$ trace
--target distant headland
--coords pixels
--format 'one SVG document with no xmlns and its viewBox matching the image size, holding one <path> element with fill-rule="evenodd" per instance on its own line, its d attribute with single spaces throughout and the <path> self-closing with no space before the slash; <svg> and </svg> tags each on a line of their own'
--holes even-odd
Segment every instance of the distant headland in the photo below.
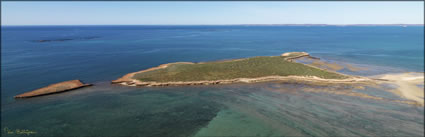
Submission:
<svg viewBox="0 0 425 137">
<path fill-rule="evenodd" d="M 242 24 L 240 25 L 253 26 L 424 26 L 424 24 Z"/>
<path fill-rule="evenodd" d="M 114 24 L 108 25 L 85 25 L 81 24 L 83 25 L 2 25 L 1 27 L 5 29 L 13 28 L 26 27 L 63 27 L 70 26 L 91 27 L 95 27 L 97 26 L 102 27 L 109 26 L 107 27 L 120 26 L 399 26 L 403 27 L 412 26 L 424 26 L 424 24 L 138 24 L 118 25 L 112 25 Z M 68 40 L 68 38 L 66 39 L 56 39 L 50 41 L 61 40 Z M 40 40 L 35 40 L 35 42 L 40 42 Z"/>
</svg>

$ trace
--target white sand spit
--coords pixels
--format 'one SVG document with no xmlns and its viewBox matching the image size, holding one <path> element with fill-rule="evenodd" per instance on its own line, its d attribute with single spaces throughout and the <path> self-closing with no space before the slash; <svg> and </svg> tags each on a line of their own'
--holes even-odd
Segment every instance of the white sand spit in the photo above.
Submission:
<svg viewBox="0 0 425 137">
<path fill-rule="evenodd" d="M 423 85 L 424 83 L 424 73 L 423 73 L 412 72 L 408 73 L 388 74 L 376 76 L 377 78 L 384 79 L 388 80 L 389 83 L 397 85 L 398 87 L 395 93 L 408 99 L 410 99 L 418 102 L 422 104 L 423 106 L 424 102 L 424 88 L 419 87 L 418 85 Z"/>
</svg>

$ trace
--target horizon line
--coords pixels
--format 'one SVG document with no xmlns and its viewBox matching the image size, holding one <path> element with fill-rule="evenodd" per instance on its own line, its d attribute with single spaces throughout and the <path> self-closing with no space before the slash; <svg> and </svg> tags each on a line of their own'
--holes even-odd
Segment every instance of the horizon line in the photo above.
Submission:
<svg viewBox="0 0 425 137">
<path fill-rule="evenodd" d="M 62 25 L 56 24 L 52 24 L 32 25 L 3 25 L 3 24 L 0 26 L 244 26 L 242 25 L 249 26 L 375 26 L 404 26 L 424 26 L 424 24 L 407 24 L 399 23 L 397 24 L 60 24 Z"/>
</svg>

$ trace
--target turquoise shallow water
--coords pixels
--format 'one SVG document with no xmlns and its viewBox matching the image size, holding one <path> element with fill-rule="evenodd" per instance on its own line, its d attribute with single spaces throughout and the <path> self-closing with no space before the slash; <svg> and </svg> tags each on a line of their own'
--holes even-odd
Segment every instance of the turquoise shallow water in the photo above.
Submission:
<svg viewBox="0 0 425 137">
<path fill-rule="evenodd" d="M 304 86 L 274 82 L 272 83 L 242 84 L 211 86 L 179 87 L 171 88 L 142 88 L 110 86 L 106 83 L 102 86 L 92 87 L 53 96 L 48 96 L 17 101 L 13 106 L 2 107 L 2 125 L 10 129 L 26 129 L 37 132 L 34 136 L 58 136 L 62 135 L 75 136 L 423 136 L 423 120 L 424 108 L 410 105 L 338 95 L 323 93 L 302 92 Z M 282 86 L 296 89 L 296 92 L 281 90 Z"/>
<path fill-rule="evenodd" d="M 383 100 L 376 100 L 319 92 L 304 91 L 309 86 L 275 82 L 251 84 L 240 84 L 208 86 L 153 88 L 138 88 L 109 85 L 108 81 L 113 80 L 127 73 L 145 69 L 169 62 L 184 61 L 196 62 L 259 56 L 272 56 L 291 51 L 305 51 L 326 61 L 330 61 L 348 63 L 368 69 L 367 71 L 353 72 L 342 70 L 343 73 L 367 76 L 379 74 L 406 72 L 424 72 L 424 50 L 423 27 L 338 27 L 332 26 L 322 27 L 254 26 L 28 26 L 24 27 L 2 27 L 1 102 L 2 136 L 17 136 L 7 130 L 25 129 L 36 132 L 33 136 L 225 136 L 424 136 L 423 132 L 424 108 Z M 85 82 L 95 83 L 95 86 L 61 94 L 21 100 L 13 100 L 14 95 L 55 83 L 71 79 L 80 79 Z M 404 100 L 394 94 L 367 86 L 364 90 L 356 89 L 350 91 L 362 93 L 394 100 Z M 309 87 L 325 91 L 330 89 L 326 88 Z M 37 40 L 53 40 L 50 42 L 37 42 Z"/>
</svg>

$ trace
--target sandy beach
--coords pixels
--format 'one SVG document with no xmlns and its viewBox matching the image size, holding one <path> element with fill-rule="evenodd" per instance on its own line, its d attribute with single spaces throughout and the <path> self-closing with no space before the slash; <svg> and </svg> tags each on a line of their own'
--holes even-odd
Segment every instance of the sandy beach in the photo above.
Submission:
<svg viewBox="0 0 425 137">
<path fill-rule="evenodd" d="M 424 102 L 424 88 L 419 86 L 424 84 L 424 73 L 423 73 L 409 72 L 411 73 L 406 73 L 386 74 L 382 75 L 374 76 L 376 78 L 388 80 L 388 81 L 383 82 L 385 83 L 393 84 L 397 86 L 398 87 L 394 90 L 390 90 L 396 94 L 406 98 L 409 99 L 416 101 L 422 104 L 423 106 Z"/>
</svg>

